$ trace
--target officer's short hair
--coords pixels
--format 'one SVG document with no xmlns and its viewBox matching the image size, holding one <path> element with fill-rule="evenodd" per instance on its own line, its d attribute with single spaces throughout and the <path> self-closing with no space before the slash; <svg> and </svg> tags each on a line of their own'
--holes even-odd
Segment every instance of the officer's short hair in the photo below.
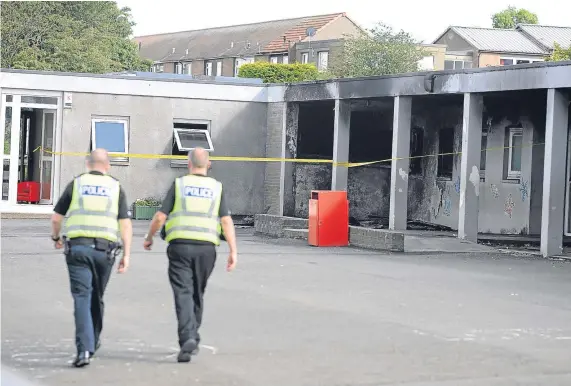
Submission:
<svg viewBox="0 0 571 386">
<path fill-rule="evenodd" d="M 188 154 L 188 158 L 193 166 L 198 168 L 202 168 L 207 167 L 209 159 L 209 155 L 208 153 L 204 148 L 200 147 L 197 147 L 191 150 L 190 150 Z"/>
<path fill-rule="evenodd" d="M 109 160 L 107 152 L 103 149 L 95 149 L 86 157 L 86 161 L 91 165 L 93 165 L 96 163 L 101 163 L 105 164 L 110 161 Z"/>
</svg>

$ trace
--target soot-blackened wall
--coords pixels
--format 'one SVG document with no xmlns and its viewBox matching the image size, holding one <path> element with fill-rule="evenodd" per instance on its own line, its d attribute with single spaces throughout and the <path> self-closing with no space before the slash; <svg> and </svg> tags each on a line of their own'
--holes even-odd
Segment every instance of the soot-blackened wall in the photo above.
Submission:
<svg viewBox="0 0 571 386">
<path fill-rule="evenodd" d="M 482 161 L 483 170 L 481 179 L 480 194 L 479 231 L 489 233 L 536 233 L 540 224 L 543 169 L 543 142 L 545 122 L 545 91 L 534 91 L 488 95 L 484 99 L 485 109 L 483 118 L 484 146 Z M 457 229 L 460 182 L 460 154 L 438 156 L 439 153 L 460 153 L 462 144 L 462 96 L 418 97 L 413 100 L 411 156 L 425 155 L 411 162 L 409 178 L 408 207 L 408 218 L 446 226 Z M 391 157 L 392 141 L 392 106 L 369 104 L 365 107 L 358 102 L 352 105 L 350 145 L 349 157 L 351 162 L 376 161 Z M 377 164 L 350 168 L 348 176 L 348 194 L 350 201 L 350 215 L 360 220 L 380 218 L 384 222 L 388 222 L 390 177 L 390 162 L 381 162 Z M 312 189 L 331 189 L 331 167 L 327 165 L 296 164 L 296 189 L 295 216 L 307 217 L 309 193 Z M 505 149 L 511 127 L 521 127 L 521 177 L 509 179 L 506 174 L 509 152 Z M 329 158 L 325 151 L 317 156 Z"/>
</svg>

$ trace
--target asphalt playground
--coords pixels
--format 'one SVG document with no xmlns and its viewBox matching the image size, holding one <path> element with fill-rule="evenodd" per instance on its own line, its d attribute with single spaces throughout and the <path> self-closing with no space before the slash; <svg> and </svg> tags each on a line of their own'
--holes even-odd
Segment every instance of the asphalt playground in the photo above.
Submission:
<svg viewBox="0 0 571 386">
<path fill-rule="evenodd" d="M 251 229 L 239 229 L 239 260 L 236 272 L 225 272 L 226 244 L 220 246 L 216 268 L 207 289 L 200 354 L 189 364 L 176 364 L 176 325 L 172 295 L 166 273 L 165 243 L 157 242 L 152 252 L 143 251 L 142 238 L 148 223 L 137 223 L 130 271 L 123 275 L 113 273 L 106 295 L 106 311 L 102 347 L 89 367 L 78 369 L 70 367 L 74 354 L 73 308 L 63 255 L 51 247 L 49 220 L 3 220 L 1 226 L 1 333 L 2 385 L 118 385 L 165 386 L 196 385 L 277 386 L 370 386 L 374 385 L 443 386 L 571 385 L 571 264 L 561 260 L 548 260 L 489 252 L 437 254 L 388 254 L 350 248 L 324 249 L 307 246 L 304 241 L 267 239 L 254 235 Z"/>
</svg>

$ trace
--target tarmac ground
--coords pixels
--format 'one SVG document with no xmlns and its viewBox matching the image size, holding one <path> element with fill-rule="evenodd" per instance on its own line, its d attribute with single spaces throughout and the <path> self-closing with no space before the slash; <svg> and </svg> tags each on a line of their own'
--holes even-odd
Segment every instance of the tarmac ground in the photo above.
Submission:
<svg viewBox="0 0 571 386">
<path fill-rule="evenodd" d="M 217 265 L 206 290 L 201 353 L 189 364 L 176 363 L 177 345 L 175 312 L 166 270 L 165 244 L 158 239 L 152 252 L 143 251 L 142 238 L 149 223 L 136 223 L 130 271 L 123 275 L 113 274 L 106 293 L 106 311 L 102 346 L 90 366 L 77 370 L 70 365 L 75 353 L 74 342 L 73 309 L 63 253 L 54 249 L 49 237 L 49 220 L 2 220 L 1 288 L 2 386 L 25 385 L 13 377 L 27 378 L 34 385 L 126 385 L 159 386 L 184 385 L 289 386 L 370 386 L 374 385 L 443 386 L 571 385 L 571 266 L 570 262 L 487 252 L 436 254 L 387 254 L 350 248 L 315 248 L 296 240 L 276 240 L 255 236 L 251 229 L 239 229 L 239 264 L 233 273 L 225 272 L 226 243 L 219 248 Z"/>
</svg>

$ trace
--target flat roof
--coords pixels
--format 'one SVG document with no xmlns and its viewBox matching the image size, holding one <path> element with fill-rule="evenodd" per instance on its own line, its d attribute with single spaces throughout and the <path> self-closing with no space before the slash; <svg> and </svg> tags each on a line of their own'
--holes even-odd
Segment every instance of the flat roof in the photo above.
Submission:
<svg viewBox="0 0 571 386">
<path fill-rule="evenodd" d="M 130 95 L 199 99 L 262 102 L 303 101 L 337 99 L 354 99 L 384 97 L 401 95 L 406 96 L 440 94 L 458 94 L 470 92 L 482 93 L 489 92 L 557 88 L 571 88 L 571 61 L 541 62 L 527 64 L 455 70 L 433 71 L 371 77 L 338 79 L 287 84 L 231 83 L 220 81 L 189 79 L 175 79 L 140 76 L 49 72 L 7 69 L 0 72 L 0 84 L 1 88 Z"/>
</svg>

